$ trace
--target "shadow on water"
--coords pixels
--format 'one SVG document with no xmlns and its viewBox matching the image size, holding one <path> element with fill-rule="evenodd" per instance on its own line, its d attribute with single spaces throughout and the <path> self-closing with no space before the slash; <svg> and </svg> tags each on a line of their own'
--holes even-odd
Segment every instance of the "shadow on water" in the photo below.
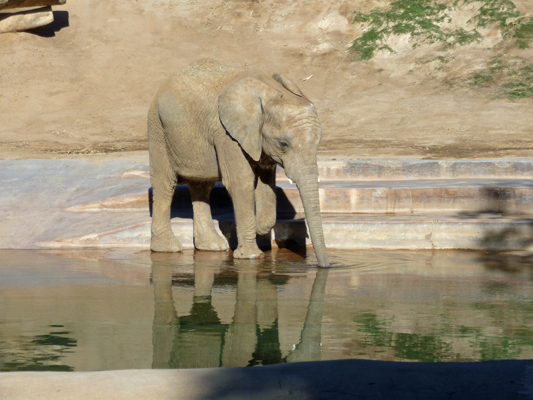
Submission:
<svg viewBox="0 0 533 400">
<path fill-rule="evenodd" d="M 525 203 L 529 207 L 530 199 L 513 199 L 515 191 L 509 191 L 504 188 L 484 188 L 481 193 L 481 198 L 485 201 L 485 205 L 481 210 L 472 212 L 461 212 L 459 216 L 475 219 L 488 217 L 495 220 L 512 216 L 513 220 L 506 224 L 494 224 L 495 228 L 488 227 L 484 229 L 482 237 L 478 241 L 478 248 L 485 250 L 485 254 L 479 258 L 488 269 L 509 272 L 533 271 L 533 219 L 526 214 L 522 214 L 524 208 L 521 203 Z M 512 209 L 508 205 L 508 200 L 514 200 Z"/>
<path fill-rule="evenodd" d="M 152 280 L 154 289 L 155 309 L 153 328 L 153 368 L 183 368 L 238 367 L 276 364 L 300 361 L 320 361 L 321 331 L 323 306 L 328 270 L 319 268 L 315 278 L 299 343 L 286 357 L 282 357 L 279 335 L 278 316 L 278 289 L 287 283 L 290 277 L 286 275 L 273 273 L 269 262 L 252 262 L 248 260 L 233 260 L 233 270 L 225 269 L 227 261 L 221 261 L 220 257 L 205 253 L 198 253 L 194 265 L 194 292 L 192 305 L 188 315 L 177 316 L 172 293 L 173 279 L 173 257 L 166 254 L 153 253 L 151 257 L 152 263 Z M 236 288 L 236 299 L 232 323 L 222 324 L 212 301 L 213 285 L 217 280 Z"/>
</svg>

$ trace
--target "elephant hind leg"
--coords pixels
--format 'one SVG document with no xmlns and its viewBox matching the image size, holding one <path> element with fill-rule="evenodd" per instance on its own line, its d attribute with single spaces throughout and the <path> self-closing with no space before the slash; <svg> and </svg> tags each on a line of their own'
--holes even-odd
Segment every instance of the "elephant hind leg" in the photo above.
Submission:
<svg viewBox="0 0 533 400">
<path fill-rule="evenodd" d="M 189 182 L 188 185 L 191 195 L 194 216 L 193 220 L 194 232 L 194 244 L 196 249 L 200 250 L 219 251 L 223 251 L 229 248 L 228 242 L 224 236 L 216 230 L 213 222 L 209 200 L 210 194 L 215 182 Z"/>
<path fill-rule="evenodd" d="M 150 177 L 152 186 L 153 200 L 152 215 L 151 238 L 151 250 L 157 252 L 177 252 L 181 251 L 183 247 L 172 231 L 171 224 L 171 205 L 174 192 L 177 182 L 177 175 L 172 169 L 165 144 L 164 131 L 156 109 L 152 108 L 149 115 L 148 122 L 149 155 L 150 157 Z"/>
</svg>

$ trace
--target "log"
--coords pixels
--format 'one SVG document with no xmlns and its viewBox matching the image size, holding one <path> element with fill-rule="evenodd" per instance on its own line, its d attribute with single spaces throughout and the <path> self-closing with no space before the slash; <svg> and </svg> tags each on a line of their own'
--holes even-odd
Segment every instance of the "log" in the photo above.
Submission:
<svg viewBox="0 0 533 400">
<path fill-rule="evenodd" d="M 66 0 L 0 0 L 0 10 L 4 10 L 17 8 L 38 7 L 48 6 L 63 5 L 66 3 Z"/>
<path fill-rule="evenodd" d="M 53 22 L 54 18 L 51 6 L 28 11 L 25 11 L 17 13 L 7 14 L 0 14 L 0 33 L 14 32 L 23 31 L 36 28 L 47 25 Z"/>
</svg>

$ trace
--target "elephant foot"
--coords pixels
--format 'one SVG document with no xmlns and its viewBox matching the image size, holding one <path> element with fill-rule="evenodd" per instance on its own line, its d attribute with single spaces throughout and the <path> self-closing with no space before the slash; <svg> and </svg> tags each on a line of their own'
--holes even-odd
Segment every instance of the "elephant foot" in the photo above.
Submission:
<svg viewBox="0 0 533 400">
<path fill-rule="evenodd" d="M 258 248 L 256 244 L 248 246 L 243 246 L 239 245 L 235 251 L 233 252 L 233 256 L 234 258 L 245 259 L 250 259 L 264 257 L 264 253 Z"/>
<path fill-rule="evenodd" d="M 181 252 L 183 249 L 183 247 L 179 240 L 175 237 L 173 233 L 167 233 L 161 235 L 153 236 L 151 240 L 151 251 L 158 252 Z"/>
<path fill-rule="evenodd" d="M 214 251 L 223 251 L 228 250 L 229 246 L 226 238 L 219 234 L 219 233 L 215 231 L 210 234 L 205 234 L 199 235 L 194 237 L 194 242 L 195 248 L 199 250 Z"/>
</svg>

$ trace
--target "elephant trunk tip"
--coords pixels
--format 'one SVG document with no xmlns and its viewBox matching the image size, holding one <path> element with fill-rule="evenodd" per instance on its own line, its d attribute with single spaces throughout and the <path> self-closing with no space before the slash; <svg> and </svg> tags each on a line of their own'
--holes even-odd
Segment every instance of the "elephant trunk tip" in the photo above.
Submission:
<svg viewBox="0 0 533 400">
<path fill-rule="evenodd" d="M 317 254 L 318 266 L 322 268 L 329 268 L 330 266 L 329 258 L 328 257 L 327 253 L 323 253 L 325 254 Z"/>
</svg>

